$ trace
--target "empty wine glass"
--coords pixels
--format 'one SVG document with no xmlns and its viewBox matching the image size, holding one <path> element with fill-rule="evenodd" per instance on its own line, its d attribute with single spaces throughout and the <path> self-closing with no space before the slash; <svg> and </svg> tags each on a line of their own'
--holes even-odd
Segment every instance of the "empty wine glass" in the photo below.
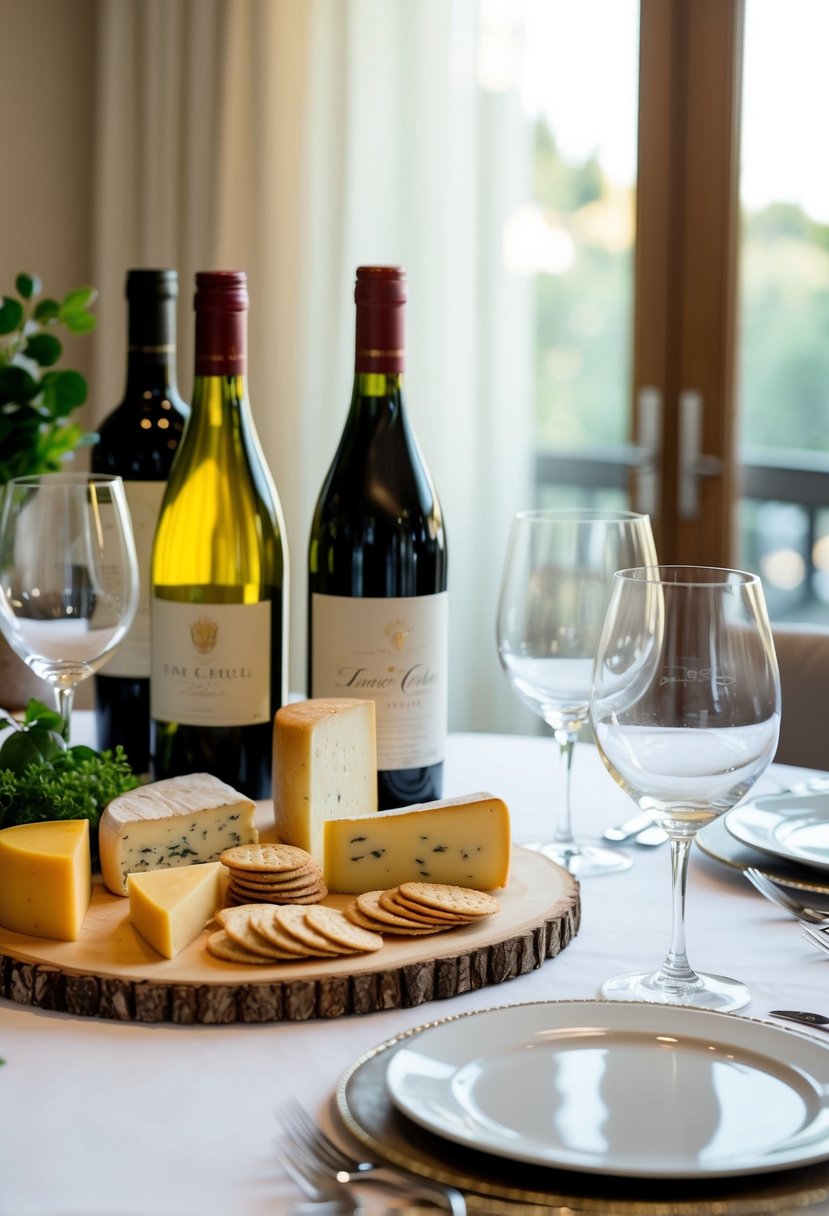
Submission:
<svg viewBox="0 0 829 1216">
<path fill-rule="evenodd" d="M 631 512 L 584 509 L 523 511 L 513 519 L 503 575 L 497 615 L 497 640 L 499 655 L 507 679 L 520 698 L 550 726 L 560 750 L 560 804 L 552 838 L 530 845 L 580 877 L 628 869 L 631 860 L 621 851 L 577 842 L 572 832 L 570 778 L 574 744 L 588 717 L 594 654 L 615 571 L 628 566 L 655 564 L 656 555 L 649 517 Z"/>
<path fill-rule="evenodd" d="M 596 656 L 590 718 L 602 759 L 619 784 L 670 835 L 673 925 L 669 952 L 658 970 L 617 976 L 603 984 L 602 993 L 609 998 L 677 1003 L 726 1011 L 741 1008 L 751 997 L 741 981 L 692 971 L 686 954 L 684 914 L 687 864 L 691 841 L 699 828 L 737 804 L 767 767 L 776 751 L 780 717 L 780 690 L 777 664 L 761 583 L 755 575 L 733 570 L 700 567 L 660 566 L 617 572 Z"/>
<path fill-rule="evenodd" d="M 0 628 L 14 650 L 36 674 L 52 685 L 67 739 L 75 686 L 101 667 L 120 644 L 134 616 L 138 598 L 138 572 L 132 526 L 121 477 L 61 472 L 13 479 L 6 484 L 0 517 Z"/>
</svg>

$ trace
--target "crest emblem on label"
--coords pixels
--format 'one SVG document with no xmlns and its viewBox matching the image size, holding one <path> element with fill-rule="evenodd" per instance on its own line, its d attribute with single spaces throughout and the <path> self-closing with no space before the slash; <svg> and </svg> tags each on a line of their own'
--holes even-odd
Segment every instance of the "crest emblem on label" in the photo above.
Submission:
<svg viewBox="0 0 829 1216">
<path fill-rule="evenodd" d="M 397 620 L 389 623 L 384 630 L 385 635 L 394 648 L 398 652 L 403 650 L 410 634 L 410 630 L 403 621 Z"/>
<path fill-rule="evenodd" d="M 219 626 L 217 621 L 202 615 L 192 623 L 190 629 L 191 640 L 196 650 L 201 654 L 208 654 L 215 648 L 218 638 Z"/>
</svg>

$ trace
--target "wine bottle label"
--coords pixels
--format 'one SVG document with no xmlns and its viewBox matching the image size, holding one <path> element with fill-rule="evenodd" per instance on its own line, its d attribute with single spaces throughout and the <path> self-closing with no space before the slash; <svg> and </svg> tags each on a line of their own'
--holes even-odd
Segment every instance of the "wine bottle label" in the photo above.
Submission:
<svg viewBox="0 0 829 1216">
<path fill-rule="evenodd" d="M 350 697 L 373 700 L 376 704 L 378 768 L 384 770 L 419 768 L 442 762 L 444 755 L 448 713 L 448 592 L 403 598 L 361 598 L 313 594 L 311 627 L 313 636 L 311 680 L 314 697 Z"/>
<path fill-rule="evenodd" d="M 150 678 L 150 568 L 152 547 L 155 529 L 166 482 L 125 481 L 124 485 L 133 527 L 139 569 L 139 601 L 134 620 L 120 647 L 99 674 L 103 676 L 130 678 Z"/>
<path fill-rule="evenodd" d="M 271 674 L 271 601 L 250 604 L 183 603 L 152 597 L 152 665 L 150 691 L 152 717 L 158 721 L 198 726 L 246 726 L 271 720 L 270 678 Z"/>
</svg>

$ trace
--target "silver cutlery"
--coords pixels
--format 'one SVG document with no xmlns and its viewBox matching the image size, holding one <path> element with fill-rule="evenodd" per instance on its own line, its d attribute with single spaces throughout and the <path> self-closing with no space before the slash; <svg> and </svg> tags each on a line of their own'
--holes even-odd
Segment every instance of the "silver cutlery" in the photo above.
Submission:
<svg viewBox="0 0 829 1216">
<path fill-rule="evenodd" d="M 787 1020 L 829 1032 L 829 1017 L 816 1013 L 806 1011 L 772 1010 L 770 1016 Z"/>
<path fill-rule="evenodd" d="M 415 1192 L 435 1199 L 454 1216 L 467 1216 L 466 1202 L 462 1193 L 457 1189 L 400 1169 L 389 1167 L 373 1161 L 360 1161 L 339 1147 L 316 1123 L 299 1102 L 290 1101 L 279 1113 L 289 1153 L 283 1154 L 282 1163 L 286 1171 L 311 1199 L 313 1191 L 325 1200 L 340 1188 L 346 1189 L 355 1183 L 376 1181 L 410 1196 Z"/>
<path fill-rule="evenodd" d="M 621 843 L 635 840 L 635 843 L 647 846 L 655 846 L 665 842 L 668 838 L 666 833 L 654 823 L 652 817 L 646 812 L 642 812 L 617 825 L 606 829 L 603 835 L 604 839 L 612 843 Z"/>
<path fill-rule="evenodd" d="M 800 920 L 816 925 L 829 925 L 829 910 L 823 909 L 817 909 L 804 904 L 785 891 L 781 887 L 755 868 L 749 867 L 744 872 L 745 876 L 757 890 L 769 900 L 787 911 Z"/>
<path fill-rule="evenodd" d="M 801 921 L 801 931 L 811 943 L 829 954 L 829 924 L 825 925 L 821 927 Z"/>
</svg>

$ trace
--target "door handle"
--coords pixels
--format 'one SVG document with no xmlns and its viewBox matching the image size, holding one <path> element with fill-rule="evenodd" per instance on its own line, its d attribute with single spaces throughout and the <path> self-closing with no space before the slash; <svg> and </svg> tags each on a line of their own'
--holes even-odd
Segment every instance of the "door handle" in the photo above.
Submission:
<svg viewBox="0 0 829 1216">
<path fill-rule="evenodd" d="M 661 449 L 662 417 L 662 395 L 659 389 L 651 386 L 643 386 L 637 393 L 637 435 L 634 458 L 632 465 L 635 476 L 634 498 L 636 510 L 647 515 L 657 515 L 659 508 L 659 460 Z"/>
<path fill-rule="evenodd" d="M 677 490 L 677 507 L 679 518 L 686 520 L 698 519 L 700 511 L 700 483 L 702 479 L 720 475 L 723 470 L 722 458 L 702 452 L 703 424 L 703 398 L 701 393 L 695 390 L 684 390 L 679 397 L 679 470 Z"/>
</svg>

